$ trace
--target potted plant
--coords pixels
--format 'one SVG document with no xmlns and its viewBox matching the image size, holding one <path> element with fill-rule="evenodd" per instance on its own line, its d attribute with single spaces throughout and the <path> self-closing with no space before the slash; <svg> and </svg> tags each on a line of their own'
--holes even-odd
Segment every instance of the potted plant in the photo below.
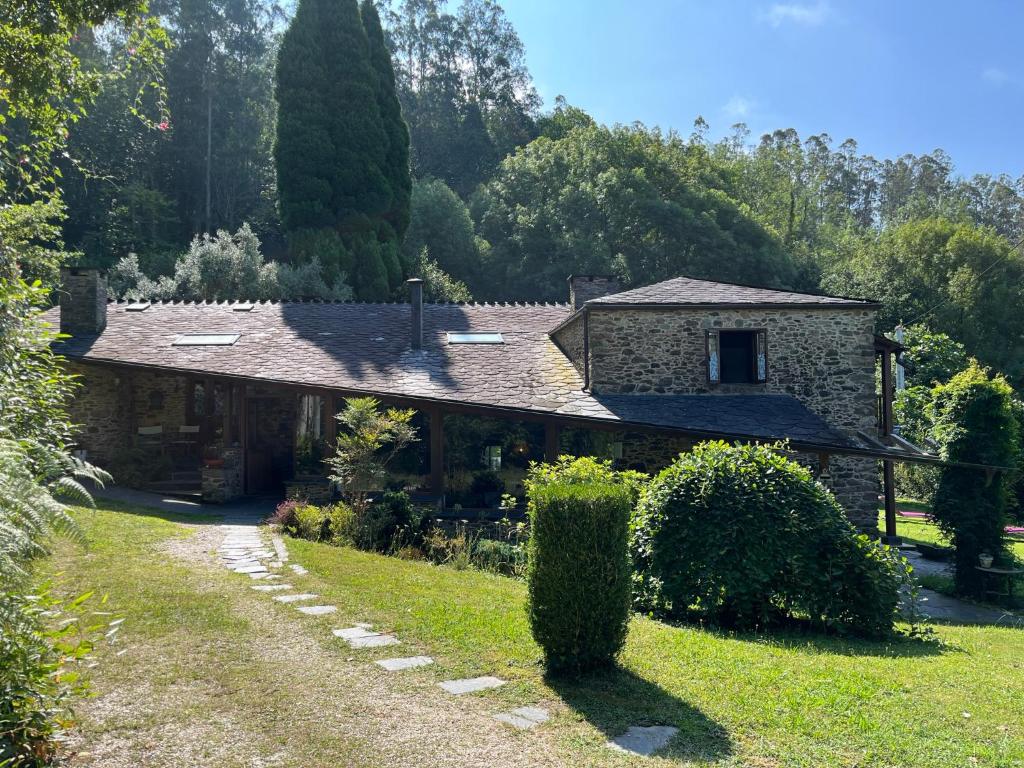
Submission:
<svg viewBox="0 0 1024 768">
<path fill-rule="evenodd" d="M 979 565 L 983 568 L 991 568 L 993 564 L 994 558 L 992 554 L 986 553 L 981 553 L 979 556 Z"/>
<path fill-rule="evenodd" d="M 224 466 L 223 449 L 219 442 L 210 443 L 204 450 L 203 455 L 203 465 L 208 468 L 220 468 Z"/>
<path fill-rule="evenodd" d="M 492 470 L 484 470 L 475 474 L 471 483 L 470 492 L 481 500 L 482 506 L 487 507 L 494 507 L 498 505 L 505 490 L 505 482 L 498 473 Z"/>
</svg>

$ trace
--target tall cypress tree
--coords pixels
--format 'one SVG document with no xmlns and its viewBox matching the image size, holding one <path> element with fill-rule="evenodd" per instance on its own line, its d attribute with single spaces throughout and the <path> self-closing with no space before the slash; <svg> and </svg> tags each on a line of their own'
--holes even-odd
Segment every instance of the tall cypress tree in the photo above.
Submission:
<svg viewBox="0 0 1024 768">
<path fill-rule="evenodd" d="M 400 243 L 409 224 L 411 192 L 412 185 L 409 154 L 409 129 L 403 117 L 397 93 L 393 63 L 385 42 L 383 31 L 378 13 L 372 0 L 362 0 L 361 15 L 369 46 L 370 61 L 376 76 L 375 89 L 378 106 L 388 140 L 388 145 L 384 170 L 392 196 L 391 208 L 384 216 L 398 235 L 396 244 Z"/>
<path fill-rule="evenodd" d="M 387 229 L 385 217 L 394 207 L 387 171 L 390 141 L 378 106 L 376 73 L 370 60 L 370 49 L 356 0 L 300 0 L 293 21 L 283 37 L 278 56 L 276 97 L 278 104 L 277 140 L 274 149 L 281 216 L 285 229 L 293 233 L 299 230 L 328 228 L 336 231 L 353 254 L 352 279 L 358 289 L 364 283 L 374 285 L 372 298 L 380 298 L 379 273 L 387 274 L 378 248 L 361 247 Z M 363 282 L 360 273 L 365 271 L 374 278 Z"/>
</svg>

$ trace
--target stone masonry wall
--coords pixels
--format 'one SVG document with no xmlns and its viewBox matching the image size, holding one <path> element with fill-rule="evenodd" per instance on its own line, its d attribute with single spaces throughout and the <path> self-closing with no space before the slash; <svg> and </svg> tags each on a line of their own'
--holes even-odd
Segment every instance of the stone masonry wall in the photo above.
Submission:
<svg viewBox="0 0 1024 768">
<path fill-rule="evenodd" d="M 552 335 L 554 341 L 566 355 L 580 373 L 584 375 L 584 328 L 582 315 L 578 315 Z"/>
<path fill-rule="evenodd" d="M 76 438 L 78 446 L 88 451 L 89 460 L 102 466 L 107 463 L 119 447 L 132 445 L 139 427 L 162 426 L 166 440 L 174 439 L 179 426 L 186 424 L 186 398 L 189 392 L 186 377 L 156 372 L 112 368 L 104 366 L 67 362 L 66 366 L 69 371 L 80 376 L 81 388 L 71 402 L 69 409 L 72 420 L 79 428 Z"/>
<path fill-rule="evenodd" d="M 679 394 L 762 392 L 791 395 L 831 424 L 847 432 L 875 430 L 876 411 L 873 332 L 875 311 L 858 309 L 741 309 L 737 310 L 673 309 L 657 310 L 591 309 L 589 321 L 590 383 L 594 394 L 616 393 Z M 760 385 L 709 386 L 706 372 L 705 330 L 766 329 L 768 381 Z M 833 457 L 828 482 L 854 522 L 867 530 L 876 528 L 879 485 L 877 461 L 852 457 Z"/>
</svg>

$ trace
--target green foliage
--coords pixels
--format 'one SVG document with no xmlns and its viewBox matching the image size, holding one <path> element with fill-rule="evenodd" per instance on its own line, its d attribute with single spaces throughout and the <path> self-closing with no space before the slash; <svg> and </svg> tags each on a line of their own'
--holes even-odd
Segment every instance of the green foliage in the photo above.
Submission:
<svg viewBox="0 0 1024 768">
<path fill-rule="evenodd" d="M 410 270 L 411 274 L 421 277 L 424 281 L 424 295 L 427 300 L 438 302 L 468 302 L 473 300 L 466 283 L 455 279 L 429 258 L 427 249 L 424 248 Z"/>
<path fill-rule="evenodd" d="M 917 385 L 929 387 L 947 382 L 954 376 L 968 366 L 969 357 L 963 344 L 944 333 L 933 332 L 926 325 L 918 324 L 906 329 L 903 343 L 906 348 L 904 355 L 907 366 L 907 381 L 910 386 Z"/>
<path fill-rule="evenodd" d="M 557 140 L 542 137 L 506 159 L 473 198 L 471 208 L 480 235 L 492 245 L 482 279 L 468 283 L 475 296 L 501 299 L 525 296 L 548 300 L 564 300 L 565 280 L 569 274 L 617 274 L 627 285 L 644 284 L 680 275 L 791 287 L 797 280 L 797 269 L 779 242 L 750 217 L 745 208 L 729 197 L 702 159 L 675 136 L 639 128 L 582 127 Z"/>
<path fill-rule="evenodd" d="M 524 575 L 526 567 L 526 550 L 521 544 L 484 538 L 478 538 L 473 546 L 471 559 L 474 566 L 484 570 L 508 576 L 517 577 Z"/>
<path fill-rule="evenodd" d="M 464 281 L 477 275 L 480 269 L 481 249 L 473 228 L 473 223 L 466 205 L 444 182 L 436 179 L 417 180 L 412 189 L 411 222 L 402 246 L 406 261 L 411 264 L 423 257 L 423 249 L 427 251 L 425 258 L 433 262 L 448 275 L 457 275 Z"/>
<path fill-rule="evenodd" d="M 332 471 L 330 478 L 341 485 L 360 521 L 367 510 L 369 492 L 383 487 L 386 476 L 386 467 L 398 452 L 418 439 L 412 419 L 416 411 L 391 408 L 382 411 L 376 398 L 348 398 L 344 409 L 336 417 L 342 429 L 338 436 L 334 454 L 325 460 Z"/>
<path fill-rule="evenodd" d="M 527 576 L 529 596 L 529 616 L 534 638 L 542 646 L 549 669 L 575 672 L 611 664 L 624 644 L 628 626 L 630 598 L 630 566 L 627 548 L 630 493 L 607 466 L 586 458 L 575 462 L 565 459 L 552 466 L 536 466 L 528 481 L 528 508 L 532 530 L 527 549 Z"/>
<path fill-rule="evenodd" d="M 368 19 L 362 19 L 356 0 L 301 0 L 291 23 L 282 40 L 278 57 L 276 96 L 278 104 L 277 140 L 274 148 L 281 218 L 286 230 L 336 228 L 352 257 L 352 278 L 360 299 L 386 300 L 404 277 L 395 247 L 408 224 L 411 181 L 408 172 L 408 137 L 394 93 L 390 62 L 383 46 L 379 24 L 372 6 L 367 8 Z"/>
<path fill-rule="evenodd" d="M 909 566 L 897 552 L 858 535 L 829 491 L 812 479 L 810 472 L 770 447 L 709 442 L 700 444 L 654 478 L 638 504 L 631 526 L 631 546 L 645 607 L 659 609 L 674 617 L 692 616 L 728 627 L 761 628 L 787 616 L 807 618 L 814 624 L 839 631 L 876 636 L 891 634 L 897 616 L 900 587 L 908 582 Z"/>
<path fill-rule="evenodd" d="M 932 425 L 930 415 L 932 396 L 931 388 L 917 384 L 897 392 L 893 404 L 895 422 L 899 427 L 901 436 L 917 446 L 930 447 Z M 909 463 L 896 463 L 894 469 L 897 488 L 900 495 L 930 504 L 938 484 L 939 469 L 932 465 Z"/>
<path fill-rule="evenodd" d="M 246 223 L 234 235 L 222 230 L 213 236 L 206 234 L 194 239 L 188 251 L 181 255 L 175 263 L 173 276 L 165 276 L 155 280 L 144 275 L 136 255 L 123 258 L 111 269 L 108 277 L 110 290 L 115 295 L 127 298 L 204 301 L 302 299 L 346 299 L 351 297 L 351 292 L 344 282 L 344 274 L 334 271 L 335 282 L 328 286 L 317 258 L 295 265 L 264 261 L 258 238 Z M 323 238 L 312 238 L 315 243 Z"/>
<path fill-rule="evenodd" d="M 973 463 L 1001 467 L 1017 467 L 1021 461 L 1017 419 L 1013 409 L 1012 390 L 1002 375 L 992 377 L 974 361 L 967 368 L 934 390 L 932 408 L 933 436 L 940 448 L 940 455 L 945 461 Z M 996 564 L 1008 564 L 1011 560 L 1004 536 L 1011 484 L 1005 472 L 988 473 L 979 469 L 949 466 L 943 467 L 932 510 L 936 522 L 955 548 L 955 586 L 958 593 L 980 597 L 984 588 L 980 573 L 976 569 L 979 555 L 988 553 L 994 557 Z"/>
<path fill-rule="evenodd" d="M 391 207 L 383 216 L 395 232 L 394 244 L 401 241 L 409 225 L 412 182 L 410 170 L 409 131 L 402 114 L 396 90 L 394 70 L 377 10 L 372 0 L 361 0 L 360 13 L 367 38 L 370 62 L 375 75 L 375 94 L 387 140 L 384 171 L 391 194 Z M 401 279 L 400 275 L 391 285 L 395 288 Z"/>
</svg>

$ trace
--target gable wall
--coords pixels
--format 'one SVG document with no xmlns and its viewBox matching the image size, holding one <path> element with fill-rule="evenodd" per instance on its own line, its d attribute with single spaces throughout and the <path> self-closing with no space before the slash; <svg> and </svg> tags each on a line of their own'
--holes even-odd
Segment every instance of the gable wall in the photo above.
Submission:
<svg viewBox="0 0 1024 768">
<path fill-rule="evenodd" d="M 686 309 L 602 309 L 591 307 L 589 321 L 590 387 L 595 394 L 686 394 L 760 392 L 791 395 L 834 426 L 848 432 L 875 430 L 876 419 L 874 336 L 875 310 L 797 309 L 734 309 L 712 310 Z M 706 371 L 705 330 L 767 329 L 768 381 L 761 385 L 708 385 Z M 850 457 L 835 457 L 831 462 L 829 484 L 856 524 L 867 529 L 876 528 L 879 486 L 877 461 Z"/>
</svg>

